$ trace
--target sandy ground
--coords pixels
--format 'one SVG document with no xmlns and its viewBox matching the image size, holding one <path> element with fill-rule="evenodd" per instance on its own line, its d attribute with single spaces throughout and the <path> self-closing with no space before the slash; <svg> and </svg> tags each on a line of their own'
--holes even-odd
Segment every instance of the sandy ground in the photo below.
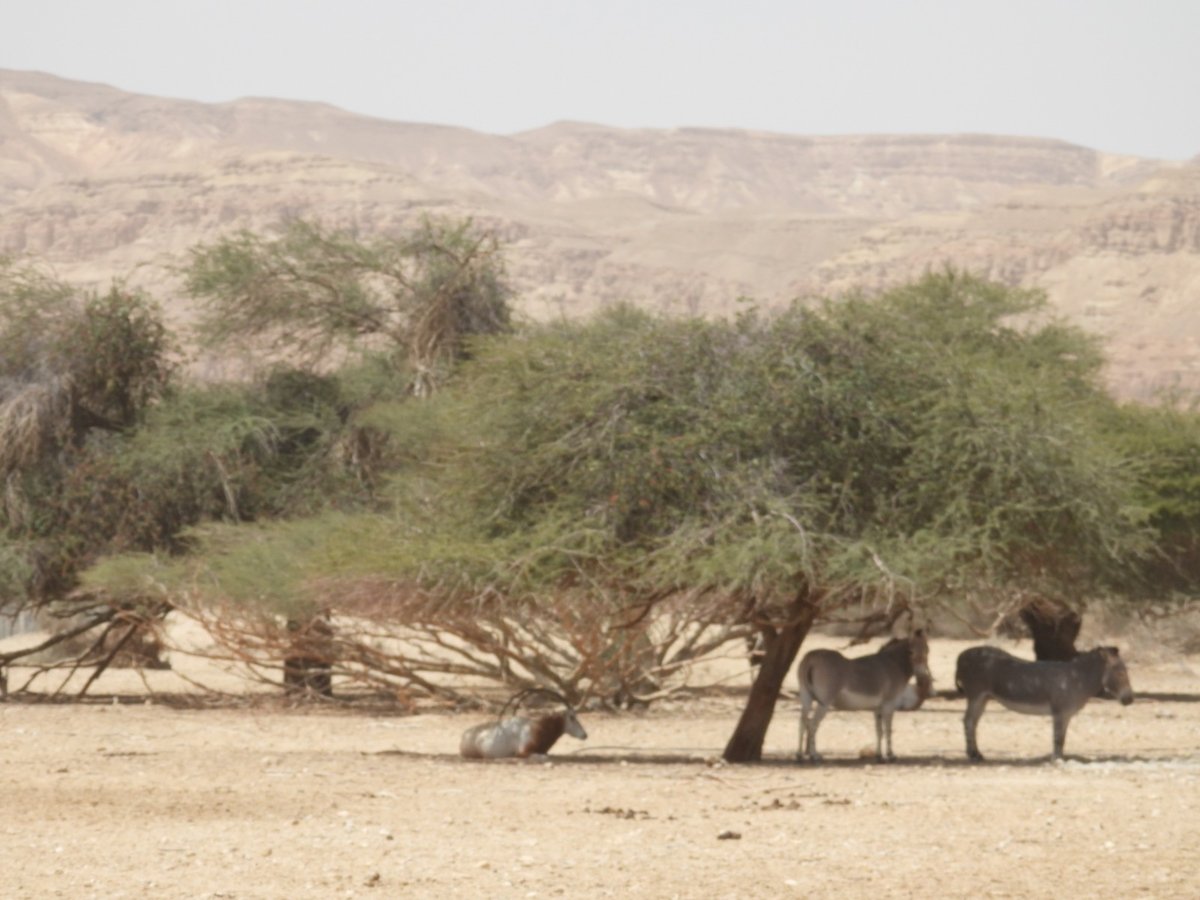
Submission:
<svg viewBox="0 0 1200 900">
<path fill-rule="evenodd" d="M 1049 764 L 1050 720 L 989 708 L 979 727 L 986 764 L 965 763 L 959 700 L 937 699 L 895 720 L 896 764 L 878 765 L 858 757 L 874 740 L 870 714 L 832 713 L 821 728 L 822 766 L 794 763 L 798 717 L 791 702 L 780 703 L 762 765 L 728 766 L 715 763 L 741 709 L 737 696 L 710 697 L 627 715 L 584 714 L 589 741 L 562 740 L 545 762 L 466 762 L 456 756 L 459 734 L 480 715 L 395 716 L 308 708 L 180 709 L 149 701 L 85 705 L 0 703 L 0 763 L 6 898 L 222 897 L 227 898 L 421 897 L 943 897 L 1200 897 L 1200 703 L 1170 694 L 1200 694 L 1200 658 L 1140 659 L 1129 659 L 1135 689 L 1161 695 L 1126 706 L 1095 700 L 1070 725 L 1067 763 Z M 939 688 L 948 686 L 960 643 L 937 641 L 932 661 Z M 111 673 L 109 690 L 129 674 Z"/>
</svg>

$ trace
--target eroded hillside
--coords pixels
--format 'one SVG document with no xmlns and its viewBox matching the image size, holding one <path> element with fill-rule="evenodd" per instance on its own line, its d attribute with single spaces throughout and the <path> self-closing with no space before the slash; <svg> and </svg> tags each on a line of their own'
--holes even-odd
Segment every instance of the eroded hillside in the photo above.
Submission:
<svg viewBox="0 0 1200 900">
<path fill-rule="evenodd" d="M 460 128 L 382 121 L 319 104 L 254 99 L 215 105 L 148 97 L 36 73 L 0 72 L 0 252 L 44 256 L 65 276 L 96 283 L 127 275 L 156 289 L 180 321 L 189 318 L 187 303 L 176 296 L 170 267 L 188 247 L 235 228 L 265 228 L 283 216 L 304 215 L 369 232 L 400 228 L 427 211 L 473 216 L 499 229 L 509 243 L 510 271 L 529 315 L 576 315 L 620 299 L 672 311 L 723 313 L 747 295 L 770 307 L 795 297 L 883 287 L 947 262 L 1014 283 L 1044 287 L 1061 313 L 1108 339 L 1111 383 L 1122 395 L 1142 396 L 1167 383 L 1200 389 L 1200 206 L 1200 162 L 1173 164 L 1114 156 L 1052 140 L 975 135 L 802 137 L 727 130 L 624 130 L 567 122 L 512 136 L 485 135 Z"/>
</svg>

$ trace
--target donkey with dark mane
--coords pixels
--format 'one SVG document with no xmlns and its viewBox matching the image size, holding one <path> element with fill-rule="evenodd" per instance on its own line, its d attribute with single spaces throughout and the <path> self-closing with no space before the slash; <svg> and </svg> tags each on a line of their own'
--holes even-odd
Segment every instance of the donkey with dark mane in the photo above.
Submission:
<svg viewBox="0 0 1200 900">
<path fill-rule="evenodd" d="M 1133 693 L 1127 671 L 1116 647 L 1099 647 L 1079 655 L 1069 661 L 1024 661 L 993 645 L 968 648 L 959 655 L 956 668 L 956 687 L 968 699 L 964 725 L 967 757 L 978 762 L 983 759 L 976 742 L 977 724 L 992 697 L 1016 713 L 1053 716 L 1053 740 L 1052 759 L 1062 759 L 1068 723 L 1093 697 L 1106 693 L 1126 705 L 1133 703 Z"/>
<path fill-rule="evenodd" d="M 915 708 L 929 691 L 932 680 L 928 667 L 928 644 L 924 631 L 918 630 L 911 637 L 890 640 L 875 653 L 855 658 L 848 658 L 834 650 L 818 649 L 806 653 L 798 667 L 801 706 L 799 759 L 821 760 L 816 748 L 816 732 L 829 709 L 874 711 L 876 730 L 876 755 L 881 760 L 895 760 L 892 745 L 892 716 L 899 708 Z M 906 690 L 914 673 L 917 677 L 918 698 L 914 704 L 912 692 Z"/>
</svg>

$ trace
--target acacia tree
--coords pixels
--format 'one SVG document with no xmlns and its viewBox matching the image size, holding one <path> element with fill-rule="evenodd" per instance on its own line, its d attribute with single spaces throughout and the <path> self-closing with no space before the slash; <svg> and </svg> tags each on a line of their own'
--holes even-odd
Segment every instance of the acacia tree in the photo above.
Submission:
<svg viewBox="0 0 1200 900">
<path fill-rule="evenodd" d="M 272 238 L 245 231 L 193 248 L 183 272 L 187 292 L 202 303 L 201 335 L 212 345 L 253 342 L 287 354 L 293 361 L 328 362 L 332 353 L 375 343 L 411 369 L 411 391 L 426 396 L 468 352 L 467 341 L 473 335 L 502 333 L 510 329 L 510 297 L 497 238 L 468 221 L 426 219 L 411 234 L 367 238 L 300 219 L 284 222 Z"/>
<path fill-rule="evenodd" d="M 611 596 L 615 615 L 626 616 L 672 598 L 723 598 L 727 618 L 754 624 L 765 637 L 765 656 L 724 756 L 731 761 L 757 760 L 784 679 L 811 625 L 845 611 L 888 618 L 938 596 L 985 595 L 1002 604 L 1020 590 L 1062 595 L 1103 583 L 1143 547 L 1144 537 L 1127 505 L 1129 481 L 1122 459 L 1095 438 L 1099 354 L 1080 332 L 1041 318 L 1045 298 L 947 271 L 875 299 L 852 298 L 767 319 L 748 314 L 735 323 L 662 320 L 621 309 L 589 324 L 552 326 L 487 348 L 464 369 L 456 391 L 474 428 L 450 470 L 452 501 L 443 496 L 435 508 L 455 510 L 459 529 L 473 534 L 474 583 L 523 601 L 581 588 Z M 493 565 L 480 565 L 489 539 L 497 554 Z"/>
</svg>

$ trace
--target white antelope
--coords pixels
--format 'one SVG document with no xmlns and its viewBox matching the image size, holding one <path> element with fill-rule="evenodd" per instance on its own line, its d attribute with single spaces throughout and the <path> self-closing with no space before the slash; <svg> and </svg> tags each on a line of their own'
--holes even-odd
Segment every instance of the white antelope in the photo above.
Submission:
<svg viewBox="0 0 1200 900">
<path fill-rule="evenodd" d="M 471 727 L 464 732 L 460 744 L 460 754 L 466 758 L 526 758 L 533 755 L 545 755 L 564 733 L 581 740 L 587 739 L 587 735 L 574 710 L 560 694 L 545 689 L 535 688 L 520 692 L 507 702 L 498 720 Z M 533 716 L 505 716 L 508 706 L 516 700 L 518 708 L 522 698 L 535 693 L 546 694 L 562 702 L 564 707 L 563 711 Z"/>
</svg>

